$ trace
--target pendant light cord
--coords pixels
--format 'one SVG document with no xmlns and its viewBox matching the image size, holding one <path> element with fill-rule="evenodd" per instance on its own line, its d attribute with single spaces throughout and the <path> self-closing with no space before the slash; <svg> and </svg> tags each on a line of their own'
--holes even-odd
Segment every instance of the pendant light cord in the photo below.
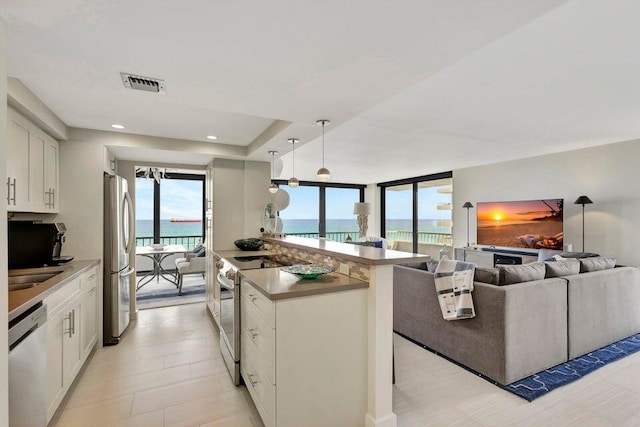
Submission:
<svg viewBox="0 0 640 427">
<path fill-rule="evenodd" d="M 295 141 L 292 141 L 292 174 L 295 178 Z"/>
<path fill-rule="evenodd" d="M 322 167 L 325 168 L 325 127 L 325 123 L 323 120 L 322 125 Z"/>
</svg>

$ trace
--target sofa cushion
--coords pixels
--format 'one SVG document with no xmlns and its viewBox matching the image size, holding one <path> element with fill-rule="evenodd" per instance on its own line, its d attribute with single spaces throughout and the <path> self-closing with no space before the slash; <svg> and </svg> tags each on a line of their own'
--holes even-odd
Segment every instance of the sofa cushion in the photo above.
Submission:
<svg viewBox="0 0 640 427">
<path fill-rule="evenodd" d="M 499 271 L 497 268 L 476 267 L 474 274 L 474 281 L 479 282 L 496 285 L 499 285 L 500 279 L 499 281 L 500 276 Z"/>
<path fill-rule="evenodd" d="M 427 269 L 429 272 L 434 273 L 435 273 L 436 270 L 438 265 L 438 261 L 433 260 L 426 263 Z"/>
<path fill-rule="evenodd" d="M 545 263 L 538 261 L 533 263 L 518 265 L 500 265 L 497 267 L 500 273 L 500 285 L 506 285 L 539 280 L 543 280 L 545 276 Z"/>
<path fill-rule="evenodd" d="M 592 257 L 592 258 L 579 259 L 580 265 L 580 273 L 584 273 L 609 269 L 614 268 L 616 264 L 616 259 L 611 257 Z"/>
<path fill-rule="evenodd" d="M 554 262 L 545 262 L 545 278 L 561 277 L 573 275 L 580 273 L 580 262 L 576 259 L 569 259 L 561 259 Z"/>
</svg>

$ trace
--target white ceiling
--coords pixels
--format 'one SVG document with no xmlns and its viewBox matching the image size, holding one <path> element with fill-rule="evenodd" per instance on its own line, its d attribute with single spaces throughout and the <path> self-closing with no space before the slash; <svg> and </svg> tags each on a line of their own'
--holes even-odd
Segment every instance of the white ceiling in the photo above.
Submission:
<svg viewBox="0 0 640 427">
<path fill-rule="evenodd" d="M 286 137 L 299 136 L 305 144 L 296 149 L 297 178 L 312 179 L 319 166 L 318 118 L 330 118 L 333 124 L 327 129 L 327 165 L 333 172 L 332 180 L 343 182 L 375 182 L 640 137 L 639 100 L 640 55 L 631 42 L 640 39 L 640 28 L 633 19 L 640 15 L 640 3 L 632 0 L 485 0 L 436 0 L 384 2 L 283 0 L 278 2 L 214 2 L 202 0 L 158 3 L 150 0 L 97 2 L 86 0 L 64 0 L 45 2 L 29 1 L 0 3 L 0 12 L 9 25 L 9 74 L 20 79 L 70 126 L 107 130 L 111 123 L 121 122 L 133 133 L 203 141 L 206 134 L 216 134 L 222 143 L 248 146 L 274 119 L 292 122 L 248 158 L 267 161 L 269 148 L 287 152 Z M 126 90 L 120 81 L 120 70 L 167 80 L 166 96 Z M 283 178 L 289 175 L 290 155 L 285 155 Z M 139 157 L 142 153 L 124 149 L 122 155 Z"/>
</svg>

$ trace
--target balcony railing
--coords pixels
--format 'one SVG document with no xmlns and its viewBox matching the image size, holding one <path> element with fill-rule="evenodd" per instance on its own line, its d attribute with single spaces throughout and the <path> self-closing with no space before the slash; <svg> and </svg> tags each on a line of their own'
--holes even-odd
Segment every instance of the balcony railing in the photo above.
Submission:
<svg viewBox="0 0 640 427">
<path fill-rule="evenodd" d="M 418 231 L 418 244 L 428 244 L 452 246 L 453 242 L 452 234 L 448 233 L 439 233 L 422 231 Z M 413 241 L 413 232 L 404 230 L 396 230 L 392 231 L 386 231 L 386 240 L 405 241 L 409 242 Z"/>
<path fill-rule="evenodd" d="M 425 244 L 444 245 L 451 246 L 453 243 L 452 234 L 420 231 L 418 233 L 418 244 Z M 359 236 L 358 231 L 352 232 L 326 232 L 326 239 L 344 243 L 349 235 L 353 241 L 357 241 Z M 386 231 L 386 240 L 404 241 L 411 242 L 413 239 L 413 233 L 410 231 L 399 230 L 395 231 Z M 285 233 L 290 236 L 295 236 L 313 238 L 319 237 L 319 233 Z"/>
<path fill-rule="evenodd" d="M 340 231 L 338 232 L 327 232 L 325 237 L 329 240 L 340 242 L 345 242 L 348 236 L 354 241 L 358 241 L 358 231 Z M 315 238 L 319 237 L 319 233 L 315 232 L 316 233 L 285 233 L 289 236 L 294 236 L 311 238 Z"/>
<path fill-rule="evenodd" d="M 186 249 L 190 250 L 195 248 L 196 244 L 203 241 L 203 235 L 196 235 L 194 236 L 161 236 L 159 243 L 168 244 L 178 244 L 183 245 Z M 154 237 L 136 237 L 136 246 L 146 246 L 150 245 L 154 243 Z"/>
</svg>

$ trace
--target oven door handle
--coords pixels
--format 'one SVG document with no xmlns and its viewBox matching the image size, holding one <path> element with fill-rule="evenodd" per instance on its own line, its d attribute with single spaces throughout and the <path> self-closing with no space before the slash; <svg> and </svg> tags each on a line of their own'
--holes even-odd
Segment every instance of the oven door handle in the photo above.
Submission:
<svg viewBox="0 0 640 427">
<path fill-rule="evenodd" d="M 223 273 L 218 273 L 217 278 L 217 280 L 218 284 L 228 290 L 233 291 L 235 287 L 234 285 L 230 285 L 227 281 L 227 279 L 221 274 Z"/>
</svg>

